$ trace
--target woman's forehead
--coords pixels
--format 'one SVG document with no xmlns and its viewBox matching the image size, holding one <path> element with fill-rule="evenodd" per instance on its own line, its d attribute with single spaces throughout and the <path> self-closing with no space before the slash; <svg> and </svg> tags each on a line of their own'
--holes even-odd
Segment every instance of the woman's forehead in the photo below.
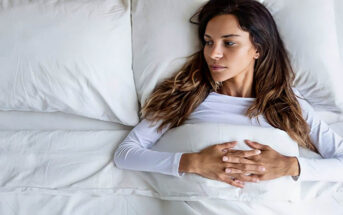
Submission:
<svg viewBox="0 0 343 215">
<path fill-rule="evenodd" d="M 206 27 L 205 33 L 206 37 L 214 38 L 231 37 L 239 38 L 240 37 L 249 37 L 249 33 L 245 31 L 242 30 L 239 24 L 238 20 L 234 15 L 228 14 L 226 15 L 220 15 L 213 18 L 209 21 Z M 232 36 L 227 36 L 230 35 Z"/>
</svg>

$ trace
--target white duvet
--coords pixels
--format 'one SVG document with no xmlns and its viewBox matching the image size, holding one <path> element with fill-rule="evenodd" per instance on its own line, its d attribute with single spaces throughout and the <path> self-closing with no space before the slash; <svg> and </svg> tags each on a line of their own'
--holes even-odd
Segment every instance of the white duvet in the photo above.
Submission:
<svg viewBox="0 0 343 215">
<path fill-rule="evenodd" d="M 280 153 L 289 156 L 299 156 L 299 146 L 283 131 L 278 129 L 270 128 L 213 123 L 201 123 L 199 124 L 186 124 L 168 131 L 160 139 L 152 148 L 159 151 L 184 152 L 197 152 L 211 145 L 232 141 L 238 141 L 238 144 L 232 149 L 251 150 L 244 142 L 245 139 L 259 142 L 270 146 Z M 165 176 L 158 174 L 152 174 L 151 178 L 155 181 L 154 185 L 164 198 L 168 199 L 172 198 L 186 200 L 204 198 L 213 198 L 231 200 L 249 201 L 266 200 L 279 200 L 296 201 L 300 199 L 300 185 L 289 176 L 285 176 L 274 180 L 262 181 L 259 183 L 247 183 L 243 189 L 218 181 L 205 178 L 195 174 L 186 174 L 180 178 Z"/>
<path fill-rule="evenodd" d="M 174 201 L 166 201 L 165 189 L 174 188 L 167 184 L 163 188 L 163 181 L 150 181 L 146 180 L 153 178 L 167 181 L 175 178 L 171 176 L 123 170 L 117 169 L 112 162 L 113 153 L 116 147 L 128 134 L 128 130 L 78 131 L 32 131 L 0 131 L 0 190 L 0 214 L 110 214 L 155 214 L 174 214 L 178 211 L 182 214 L 203 214 L 206 210 L 208 214 L 228 213 L 235 214 L 276 214 L 288 214 L 292 211 L 299 214 L 309 214 L 314 211 L 326 211 L 330 206 L 333 211 L 329 214 L 338 214 L 343 210 L 342 183 L 303 182 L 299 184 L 301 201 L 291 202 L 287 200 L 270 200 L 261 198 L 259 202 L 231 200 L 223 198 L 214 199 L 213 196 L 199 195 L 192 196 L 186 199 L 187 195 L 179 196 L 179 202 L 176 196 L 168 196 Z M 211 185 L 220 185 L 218 189 L 222 189 L 223 183 L 211 181 L 207 179 L 200 179 Z M 306 151 L 302 150 L 305 156 L 318 156 Z M 168 135 L 173 135 L 172 131 L 163 136 L 160 141 Z M 190 129 L 190 125 L 184 127 Z M 229 185 L 225 185 L 227 189 Z"/>
</svg>

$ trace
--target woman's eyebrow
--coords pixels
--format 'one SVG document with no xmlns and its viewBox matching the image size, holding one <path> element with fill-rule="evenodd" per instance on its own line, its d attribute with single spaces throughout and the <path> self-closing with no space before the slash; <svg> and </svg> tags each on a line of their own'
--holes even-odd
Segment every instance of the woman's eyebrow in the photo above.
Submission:
<svg viewBox="0 0 343 215">
<path fill-rule="evenodd" d="M 225 38 L 237 36 L 239 37 L 241 35 L 235 34 L 229 34 L 227 35 L 223 35 L 222 38 Z M 211 37 L 211 36 L 207 34 L 205 34 L 204 37 L 212 38 Z"/>
</svg>

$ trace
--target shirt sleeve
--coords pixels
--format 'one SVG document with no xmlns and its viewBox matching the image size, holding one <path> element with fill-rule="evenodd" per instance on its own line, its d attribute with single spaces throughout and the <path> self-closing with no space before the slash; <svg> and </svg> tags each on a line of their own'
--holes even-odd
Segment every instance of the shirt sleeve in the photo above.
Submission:
<svg viewBox="0 0 343 215">
<path fill-rule="evenodd" d="M 343 138 L 333 131 L 325 122 L 321 120 L 312 107 L 308 102 L 301 98 L 301 95 L 298 91 L 296 94 L 300 95 L 300 98 L 298 100 L 301 106 L 303 112 L 303 116 L 306 121 L 310 127 L 310 137 L 312 142 L 316 147 L 322 158 L 309 158 L 301 157 L 297 156 L 300 168 L 300 175 L 296 177 L 293 177 L 293 179 L 301 181 L 316 181 L 339 182 L 343 182 Z"/>
<path fill-rule="evenodd" d="M 168 127 L 164 128 L 161 133 L 157 131 L 158 126 L 163 122 L 161 121 L 157 122 L 154 126 L 149 120 L 144 119 L 133 128 L 125 139 L 121 143 L 116 150 L 114 154 L 114 162 L 117 167 L 121 169 L 126 169 L 130 170 L 141 171 L 154 172 L 163 174 L 176 176 L 178 177 L 184 175 L 184 173 L 178 173 L 179 165 L 181 157 L 183 153 L 181 152 L 174 153 L 168 152 L 161 152 L 148 149 L 153 146 L 158 140 L 168 129 Z"/>
</svg>

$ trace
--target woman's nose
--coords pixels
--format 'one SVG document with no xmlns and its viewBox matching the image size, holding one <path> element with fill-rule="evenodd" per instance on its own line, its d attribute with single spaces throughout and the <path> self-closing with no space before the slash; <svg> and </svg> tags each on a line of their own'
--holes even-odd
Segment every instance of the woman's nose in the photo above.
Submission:
<svg viewBox="0 0 343 215">
<path fill-rule="evenodd" d="M 210 57 L 213 59 L 218 59 L 222 58 L 223 54 L 223 51 L 221 47 L 219 46 L 221 45 L 214 45 L 210 53 Z"/>
</svg>

